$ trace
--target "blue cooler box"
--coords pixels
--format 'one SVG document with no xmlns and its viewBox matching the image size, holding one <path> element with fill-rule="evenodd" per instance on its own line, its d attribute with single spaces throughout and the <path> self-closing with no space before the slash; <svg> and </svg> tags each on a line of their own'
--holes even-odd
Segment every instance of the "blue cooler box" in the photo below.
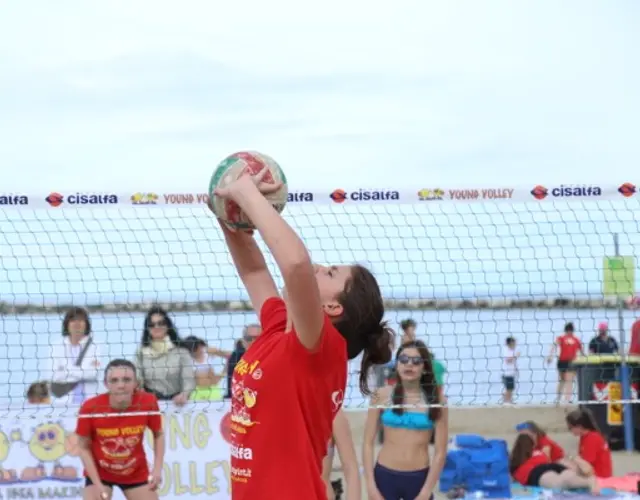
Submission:
<svg viewBox="0 0 640 500">
<path fill-rule="evenodd" d="M 487 498 L 511 498 L 511 479 L 509 471 L 509 454 L 506 441 L 486 439 L 478 435 L 457 435 L 452 445 L 452 449 L 448 452 L 446 462 L 440 478 L 440 491 L 445 493 L 455 487 L 460 487 L 471 493 L 480 492 Z"/>
</svg>

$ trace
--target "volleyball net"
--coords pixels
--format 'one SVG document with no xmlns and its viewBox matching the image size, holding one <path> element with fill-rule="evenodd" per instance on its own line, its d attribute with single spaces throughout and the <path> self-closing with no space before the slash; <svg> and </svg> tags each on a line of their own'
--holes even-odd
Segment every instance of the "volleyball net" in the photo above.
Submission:
<svg viewBox="0 0 640 500">
<path fill-rule="evenodd" d="M 635 256 L 640 249 L 640 205 L 635 187 L 629 183 L 619 186 L 543 186 L 465 189 L 427 188 L 411 190 L 365 189 L 291 193 L 284 215 L 305 241 L 315 261 L 325 263 L 362 263 L 370 267 L 378 279 L 387 303 L 386 316 L 401 336 L 399 322 L 411 318 L 417 323 L 417 335 L 447 368 L 445 384 L 450 405 L 465 407 L 499 405 L 502 398 L 503 355 L 506 338 L 514 337 L 519 353 L 515 405 L 554 404 L 557 380 L 555 365 L 544 362 L 554 341 L 570 321 L 586 348 L 599 323 L 607 323 L 611 335 L 620 340 L 640 314 L 628 308 L 618 311 L 618 301 L 635 294 Z M 182 337 L 195 336 L 224 351 L 233 351 L 244 327 L 256 321 L 216 223 L 206 208 L 205 193 L 84 193 L 0 194 L 0 324 L 0 407 L 8 411 L 27 407 L 26 391 L 35 382 L 51 382 L 54 348 L 62 342 L 62 318 L 70 306 L 87 307 L 102 368 L 115 357 L 133 360 L 142 338 L 145 315 L 153 303 L 165 306 Z M 344 405 L 348 410 L 367 407 L 358 387 L 359 359 L 351 361 Z M 211 411 L 224 408 L 221 401 L 207 401 L 206 408 Z M 224 358 L 214 360 L 214 370 L 221 374 L 225 368 Z M 282 283 L 276 266 L 266 251 L 268 262 L 277 281 Z M 72 415 L 78 408 L 70 399 L 66 407 Z M 226 392 L 224 375 L 220 389 Z"/>
</svg>

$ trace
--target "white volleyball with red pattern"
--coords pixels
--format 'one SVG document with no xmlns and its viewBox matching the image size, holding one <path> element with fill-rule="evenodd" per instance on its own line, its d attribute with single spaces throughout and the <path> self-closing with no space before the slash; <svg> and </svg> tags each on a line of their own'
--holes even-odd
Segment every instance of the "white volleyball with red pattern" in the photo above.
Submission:
<svg viewBox="0 0 640 500">
<path fill-rule="evenodd" d="M 269 169 L 263 179 L 263 183 L 270 184 L 282 183 L 281 188 L 274 192 L 264 195 L 278 213 L 283 211 L 287 201 L 288 191 L 286 176 L 277 162 L 269 156 L 262 153 L 249 151 L 234 153 L 223 160 L 216 168 L 211 178 L 209 186 L 209 195 L 212 201 L 211 205 L 216 216 L 228 227 L 235 230 L 250 230 L 255 228 L 251 221 L 235 202 L 214 195 L 214 191 L 219 188 L 224 188 L 247 172 L 253 175 L 258 174 L 265 166 Z"/>
</svg>

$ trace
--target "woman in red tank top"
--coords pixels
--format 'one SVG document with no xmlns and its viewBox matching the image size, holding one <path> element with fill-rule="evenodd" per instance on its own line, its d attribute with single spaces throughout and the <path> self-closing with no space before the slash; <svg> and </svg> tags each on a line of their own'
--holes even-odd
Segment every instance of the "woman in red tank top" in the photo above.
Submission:
<svg viewBox="0 0 640 500">
<path fill-rule="evenodd" d="M 575 331 L 573 323 L 569 322 L 564 326 L 564 334 L 556 338 L 555 342 L 552 346 L 546 362 L 551 363 L 556 352 L 558 353 L 557 369 L 559 378 L 557 388 L 557 402 L 560 403 L 564 394 L 567 403 L 571 402 L 573 390 L 573 385 L 575 377 L 575 370 L 572 365 L 579 352 L 584 355 L 582 344 L 579 338 L 575 336 Z"/>
<path fill-rule="evenodd" d="M 565 458 L 565 451 L 560 445 L 549 437 L 543 429 L 538 426 L 534 421 L 527 421 L 517 427 L 518 432 L 530 435 L 534 439 L 535 445 L 535 449 L 541 451 L 553 462 L 559 462 Z"/>
<path fill-rule="evenodd" d="M 588 478 L 582 477 L 575 471 L 562 464 L 551 462 L 550 458 L 541 451 L 536 449 L 535 442 L 531 435 L 521 432 L 516 439 L 510 457 L 510 471 L 514 479 L 524 486 L 541 487 L 551 489 L 568 489 L 589 488 L 593 494 L 599 492 L 595 478 Z"/>
<path fill-rule="evenodd" d="M 383 321 L 384 307 L 378 283 L 369 270 L 358 265 L 322 266 L 313 265 L 304 243 L 263 195 L 278 190 L 280 185 L 264 183 L 267 168 L 258 172 L 249 165 L 246 174 L 214 194 L 237 204 L 257 229 L 280 270 L 285 286 L 281 298 L 261 251 L 249 232 L 233 232 L 221 224 L 229 251 L 255 310 L 259 314 L 262 333 L 252 344 L 235 367 L 233 375 L 230 419 L 231 437 L 231 472 L 232 496 L 234 500 L 277 499 L 286 500 L 324 500 L 327 496 L 326 486 L 322 479 L 322 464 L 332 432 L 332 423 L 343 403 L 347 377 L 347 361 L 362 353 L 360 387 L 363 394 L 368 394 L 367 380 L 369 369 L 375 364 L 383 364 L 391 359 L 392 332 Z"/>
<path fill-rule="evenodd" d="M 574 459 L 580 469 L 585 475 L 594 476 L 601 478 L 608 478 L 613 475 L 612 464 L 612 456 L 607 442 L 600 432 L 591 412 L 586 409 L 572 411 L 566 417 L 567 425 L 571 433 L 580 438 L 579 447 L 579 456 Z"/>
</svg>

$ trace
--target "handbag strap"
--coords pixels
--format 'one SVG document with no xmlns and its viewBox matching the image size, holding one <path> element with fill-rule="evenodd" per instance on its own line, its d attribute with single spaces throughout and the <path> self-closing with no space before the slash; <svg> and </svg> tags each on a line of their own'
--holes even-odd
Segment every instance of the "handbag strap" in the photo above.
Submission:
<svg viewBox="0 0 640 500">
<path fill-rule="evenodd" d="M 75 364 L 78 367 L 80 367 L 85 356 L 88 350 L 88 349 L 92 342 L 92 340 L 91 336 L 89 336 L 86 343 L 83 348 L 79 354 Z"/>
</svg>

